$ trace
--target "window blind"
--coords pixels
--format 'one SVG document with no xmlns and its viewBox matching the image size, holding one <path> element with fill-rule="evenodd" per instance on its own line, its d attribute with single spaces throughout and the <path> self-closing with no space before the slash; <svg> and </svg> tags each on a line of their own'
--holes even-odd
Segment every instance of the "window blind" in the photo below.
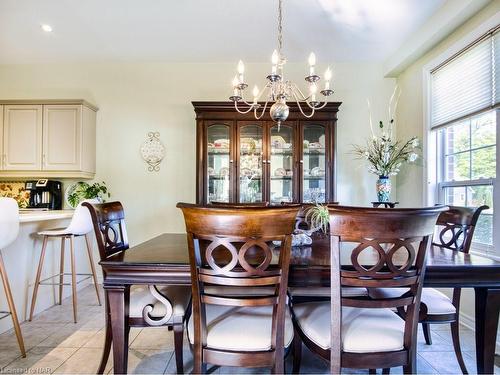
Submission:
<svg viewBox="0 0 500 375">
<path fill-rule="evenodd" d="M 441 127 L 462 118 L 494 107 L 500 103 L 500 35 L 497 28 L 475 42 L 458 54 L 431 72 L 431 128 Z"/>
</svg>

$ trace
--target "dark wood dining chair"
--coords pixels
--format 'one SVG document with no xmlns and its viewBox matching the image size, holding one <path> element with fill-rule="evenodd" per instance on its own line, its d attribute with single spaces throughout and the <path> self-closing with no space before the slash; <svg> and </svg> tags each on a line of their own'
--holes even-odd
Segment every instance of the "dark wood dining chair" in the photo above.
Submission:
<svg viewBox="0 0 500 375">
<path fill-rule="evenodd" d="M 125 299 L 128 303 L 126 307 L 127 324 L 126 333 L 127 337 L 131 327 L 158 327 L 165 326 L 174 331 L 174 342 L 177 373 L 183 373 L 183 345 L 184 325 L 190 309 L 191 290 L 190 286 L 176 286 L 134 285 L 126 291 L 127 295 Z M 101 261 L 105 260 L 111 256 L 129 249 L 124 210 L 121 202 L 108 202 L 110 203 L 94 204 L 86 203 L 82 204 L 89 209 L 92 219 Z M 111 319 L 109 311 L 109 300 L 106 294 L 105 303 L 106 324 L 105 329 L 105 342 L 102 357 L 98 370 L 98 374 L 103 374 L 109 357 L 112 342 Z"/>
<path fill-rule="evenodd" d="M 453 288 L 453 295 L 451 299 L 439 290 L 432 288 L 423 288 L 421 299 L 420 316 L 425 340 L 428 345 L 432 344 L 430 324 L 451 324 L 452 341 L 457 360 L 463 373 L 468 374 L 467 369 L 462 355 L 459 336 L 459 312 L 460 306 L 461 288 Z M 441 213 L 436 222 L 437 226 L 432 245 L 460 252 L 468 253 L 472 243 L 473 236 L 477 222 L 482 211 L 489 208 L 488 206 L 482 206 L 475 208 L 453 206 L 449 206 L 449 210 Z M 383 298 L 394 297 L 399 291 L 383 288 L 379 289 L 370 289 L 369 293 L 372 298 Z M 399 313 L 403 316 L 406 312 L 400 308 Z"/>
<path fill-rule="evenodd" d="M 416 340 L 420 299 L 425 266 L 426 253 L 431 244 L 434 225 L 439 214 L 448 208 L 436 207 L 417 209 L 394 209 L 330 206 L 331 286 L 331 300 L 292 304 L 292 315 L 295 329 L 294 356 L 294 373 L 299 371 L 302 345 L 299 340 L 320 357 L 330 361 L 330 373 L 339 373 L 342 367 L 372 369 L 382 368 L 386 374 L 391 367 L 402 366 L 405 373 L 416 373 Z M 362 287 L 409 288 L 405 294 L 391 298 L 374 300 L 367 296 L 341 296 L 342 287 Z M 391 310 L 400 307 L 406 308 L 407 313 L 404 319 Z"/>
<path fill-rule="evenodd" d="M 287 288 L 291 246 L 291 239 L 298 207 L 203 207 L 190 204 L 180 203 L 176 206 L 181 209 L 185 220 L 189 250 L 192 285 L 192 314 L 188 324 L 188 337 L 194 352 L 194 373 L 205 373 L 207 364 L 218 366 L 271 367 L 274 373 L 284 373 L 284 360 L 285 348 L 292 344 L 293 328 L 287 305 Z M 249 293 L 232 295 L 218 289 L 227 287 L 253 290 Z M 275 254 L 269 245 L 270 241 L 281 241 L 281 246 Z M 262 294 L 255 293 L 255 288 L 263 288 Z"/>
<path fill-rule="evenodd" d="M 425 340 L 428 345 L 432 344 L 430 325 L 437 324 L 450 323 L 453 345 L 457 360 L 463 373 L 468 374 L 467 369 L 461 351 L 459 335 L 459 315 L 461 292 L 461 288 L 454 288 L 452 299 L 451 299 L 443 293 L 433 288 L 424 288 L 422 293 L 421 308 L 421 319 Z M 434 237 L 433 245 L 444 248 L 465 253 L 469 253 L 475 229 L 482 210 L 490 209 L 484 205 L 476 208 L 449 206 L 449 211 L 441 213 L 437 220 L 438 232 Z"/>
</svg>

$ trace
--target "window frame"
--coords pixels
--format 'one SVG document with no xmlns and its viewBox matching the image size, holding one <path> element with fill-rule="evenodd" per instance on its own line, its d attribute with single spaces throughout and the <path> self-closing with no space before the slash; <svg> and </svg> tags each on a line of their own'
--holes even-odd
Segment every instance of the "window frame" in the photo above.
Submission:
<svg viewBox="0 0 500 375">
<path fill-rule="evenodd" d="M 432 129 L 431 106 L 431 96 L 432 82 L 431 73 L 435 68 L 455 55 L 490 30 L 498 25 L 500 18 L 500 11 L 464 37 L 428 63 L 422 68 L 423 88 L 423 118 L 424 122 L 423 137 L 423 154 L 427 161 L 424 166 L 422 173 L 424 187 L 422 194 L 423 201 L 429 206 L 443 201 L 444 187 L 488 185 L 491 181 L 493 188 L 493 204 L 494 208 L 493 221 L 492 246 L 473 242 L 471 246 L 471 252 L 500 261 L 500 230 L 494 230 L 500 227 L 500 162 L 496 162 L 496 179 L 484 179 L 442 182 L 441 178 L 444 168 L 445 159 L 439 157 L 439 133 L 439 129 Z M 500 108 L 496 108 L 496 160 L 500 159 Z M 470 118 L 479 113 L 471 113 Z"/>
</svg>

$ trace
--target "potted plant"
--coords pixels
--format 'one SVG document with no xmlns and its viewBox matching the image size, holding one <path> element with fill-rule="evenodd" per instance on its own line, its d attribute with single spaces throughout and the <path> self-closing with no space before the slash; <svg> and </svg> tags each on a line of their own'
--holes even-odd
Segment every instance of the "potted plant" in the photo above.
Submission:
<svg viewBox="0 0 500 375">
<path fill-rule="evenodd" d="M 353 152 L 360 158 L 369 162 L 368 172 L 375 174 L 379 177 L 376 184 L 377 196 L 379 202 L 386 202 L 390 201 L 391 186 L 390 176 L 396 176 L 400 171 L 402 166 L 407 163 L 414 163 L 419 157 L 418 151 L 419 147 L 419 139 L 416 137 L 412 137 L 408 140 L 404 141 L 394 139 L 393 132 L 395 124 L 394 117 L 397 106 L 397 99 L 393 109 L 391 108 L 397 90 L 397 86 L 392 95 L 389 105 L 389 117 L 385 125 L 383 120 L 379 120 L 379 134 L 374 133 L 370 112 L 370 126 L 372 135 L 371 139 L 366 141 L 366 146 L 353 145 Z M 369 110 L 370 105 L 368 101 Z"/>
<path fill-rule="evenodd" d="M 100 201 L 104 202 L 103 196 L 111 197 L 106 185 L 104 181 L 102 183 L 96 182 L 92 184 L 88 184 L 87 182 L 80 181 L 70 186 L 66 192 L 68 204 L 74 209 L 81 201 L 88 199 L 92 199 L 96 198 Z"/>
</svg>

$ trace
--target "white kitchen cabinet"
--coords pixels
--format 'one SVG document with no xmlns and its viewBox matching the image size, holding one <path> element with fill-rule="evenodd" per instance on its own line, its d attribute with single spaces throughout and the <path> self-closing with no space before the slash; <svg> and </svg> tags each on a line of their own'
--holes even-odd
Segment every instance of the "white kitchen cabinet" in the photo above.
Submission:
<svg viewBox="0 0 500 375">
<path fill-rule="evenodd" d="M 3 150 L 3 171 L 20 171 L 41 170 L 42 160 L 42 105 L 6 105 L 4 108 Z"/>
<path fill-rule="evenodd" d="M 4 104 L 4 127 L 2 134 L 3 138 L 1 143 L 3 147 L 2 153 L 5 162 L 0 163 L 0 178 L 26 177 L 31 178 L 93 178 L 95 174 L 96 156 L 96 114 L 97 108 L 82 100 L 51 100 L 49 101 L 0 101 L 0 106 Z"/>
<path fill-rule="evenodd" d="M 42 169 L 49 171 L 66 171 L 81 170 L 82 129 L 82 108 L 78 105 L 45 105 L 43 108 L 43 142 Z"/>
<path fill-rule="evenodd" d="M 3 155 L 4 155 L 3 152 L 3 107 L 4 106 L 0 105 L 0 172 L 3 168 L 3 162 L 4 164 Z"/>
</svg>

